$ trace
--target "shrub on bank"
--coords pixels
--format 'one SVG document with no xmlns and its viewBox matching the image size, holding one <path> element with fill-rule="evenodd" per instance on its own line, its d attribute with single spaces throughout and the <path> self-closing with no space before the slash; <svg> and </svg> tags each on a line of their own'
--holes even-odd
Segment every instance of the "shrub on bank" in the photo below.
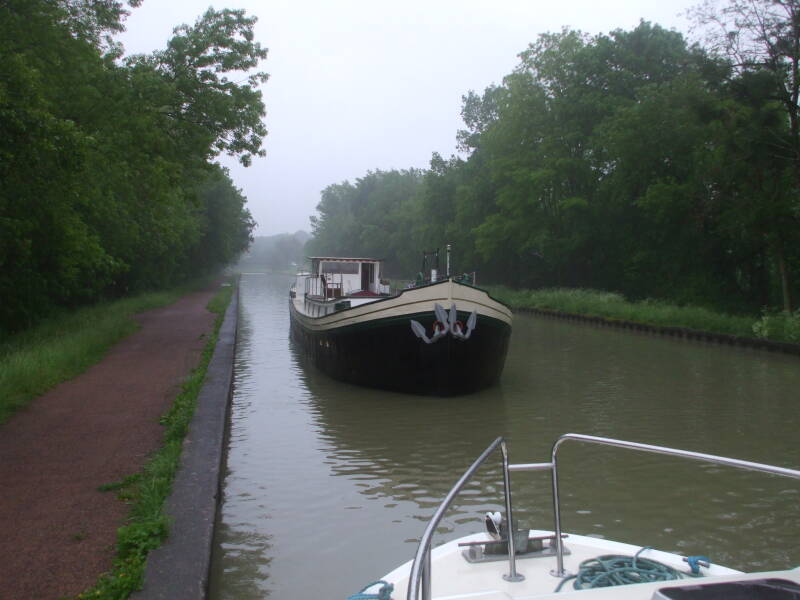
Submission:
<svg viewBox="0 0 800 600">
<path fill-rule="evenodd" d="M 779 340 L 792 343 L 800 343 L 800 308 L 793 313 L 765 311 L 760 320 L 753 324 L 752 329 L 753 333 L 759 338 Z"/>
<path fill-rule="evenodd" d="M 502 286 L 490 287 L 492 295 L 515 308 L 546 309 L 581 315 L 601 317 L 610 320 L 628 321 L 650 325 L 686 328 L 696 330 L 745 337 L 758 337 L 775 341 L 800 343 L 800 309 L 791 316 L 784 313 L 765 313 L 755 324 L 753 318 L 719 313 L 703 307 L 672 305 L 662 301 L 650 299 L 637 302 L 627 301 L 621 294 L 588 289 L 555 288 L 536 290 L 516 290 Z"/>
</svg>

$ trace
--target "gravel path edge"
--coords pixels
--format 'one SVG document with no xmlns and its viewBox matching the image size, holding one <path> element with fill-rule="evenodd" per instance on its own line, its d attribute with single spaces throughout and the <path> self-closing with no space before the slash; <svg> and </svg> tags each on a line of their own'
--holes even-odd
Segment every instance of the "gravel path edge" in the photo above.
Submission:
<svg viewBox="0 0 800 600">
<path fill-rule="evenodd" d="M 206 598 L 221 480 L 225 433 L 231 396 L 238 320 L 238 305 L 239 295 L 237 286 L 226 312 L 198 399 L 196 409 L 182 448 L 181 463 L 173 483 L 172 493 L 166 502 L 165 511 L 171 521 L 169 537 L 163 545 L 149 553 L 147 561 L 142 589 L 129 597 L 134 600 L 196 600 Z"/>
</svg>

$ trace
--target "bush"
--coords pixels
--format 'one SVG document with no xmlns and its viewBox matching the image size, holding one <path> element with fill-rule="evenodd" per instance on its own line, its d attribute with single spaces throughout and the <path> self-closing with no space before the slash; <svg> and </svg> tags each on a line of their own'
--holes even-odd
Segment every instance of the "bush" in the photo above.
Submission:
<svg viewBox="0 0 800 600">
<path fill-rule="evenodd" d="M 621 320 L 657 326 L 680 327 L 703 331 L 740 336 L 750 336 L 752 329 L 752 317 L 735 316 L 716 312 L 703 307 L 691 306 L 676 306 L 660 300 L 648 299 L 638 302 L 627 301 L 621 294 L 599 290 L 562 288 L 531 290 L 514 290 L 506 287 L 496 286 L 489 289 L 494 296 L 516 308 L 533 308 L 555 310 L 573 314 L 601 317 L 610 320 Z"/>
<path fill-rule="evenodd" d="M 756 336 L 760 338 L 776 340 L 793 343 L 800 343 L 800 308 L 793 313 L 781 312 L 774 312 L 765 309 L 761 319 L 753 325 L 753 331 Z"/>
</svg>

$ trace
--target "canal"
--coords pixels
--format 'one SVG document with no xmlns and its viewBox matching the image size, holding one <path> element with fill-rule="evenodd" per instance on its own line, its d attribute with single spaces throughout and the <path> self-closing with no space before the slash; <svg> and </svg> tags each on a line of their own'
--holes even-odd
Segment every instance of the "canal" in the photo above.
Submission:
<svg viewBox="0 0 800 600">
<path fill-rule="evenodd" d="M 456 399 L 417 397 L 365 389 L 335 382 L 306 364 L 289 340 L 288 290 L 290 277 L 247 273 L 241 277 L 239 334 L 225 473 L 211 577 L 212 599 L 343 599 L 412 557 L 427 520 L 458 476 L 497 435 L 508 438 L 511 462 L 546 462 L 552 442 L 562 433 L 577 432 L 669 446 L 800 468 L 800 360 L 792 356 L 673 339 L 516 314 L 508 359 L 499 387 Z M 715 561 L 739 569 L 785 568 L 800 565 L 800 485 L 792 480 L 622 450 L 565 444 L 560 459 L 563 529 L 686 554 L 705 554 Z M 446 518 L 435 541 L 442 542 L 480 529 L 485 511 L 502 509 L 502 479 L 496 460 L 478 474 Z M 544 473 L 514 473 L 515 517 L 522 526 L 552 529 L 549 481 Z"/>
</svg>

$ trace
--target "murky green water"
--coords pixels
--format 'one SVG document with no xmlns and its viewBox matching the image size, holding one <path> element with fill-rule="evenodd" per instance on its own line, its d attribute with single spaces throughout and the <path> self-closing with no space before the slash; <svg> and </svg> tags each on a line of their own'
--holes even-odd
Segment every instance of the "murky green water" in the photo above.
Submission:
<svg viewBox="0 0 800 600">
<path fill-rule="evenodd" d="M 800 468 L 800 360 L 796 357 L 690 342 L 521 315 L 516 315 L 508 359 L 500 387 L 462 398 L 423 398 L 364 389 L 335 382 L 304 363 L 290 342 L 287 291 L 291 278 L 271 275 L 243 275 L 241 282 L 241 315 L 227 465 L 211 585 L 213 599 L 289 598 L 296 599 L 345 598 L 413 556 L 416 542 L 441 498 L 474 458 L 499 434 L 508 437 L 512 463 L 548 461 L 551 444 L 563 432 L 579 432 L 670 446 Z M 800 484 L 792 480 L 602 447 L 565 444 L 559 455 L 564 529 L 689 554 L 704 554 L 735 569 L 800 566 Z M 480 529 L 484 511 L 501 509 L 503 488 L 497 458 L 468 489 L 444 523 L 437 542 Z M 549 481 L 545 473 L 515 473 L 513 479 L 516 516 L 522 525 L 552 529 Z"/>
</svg>

